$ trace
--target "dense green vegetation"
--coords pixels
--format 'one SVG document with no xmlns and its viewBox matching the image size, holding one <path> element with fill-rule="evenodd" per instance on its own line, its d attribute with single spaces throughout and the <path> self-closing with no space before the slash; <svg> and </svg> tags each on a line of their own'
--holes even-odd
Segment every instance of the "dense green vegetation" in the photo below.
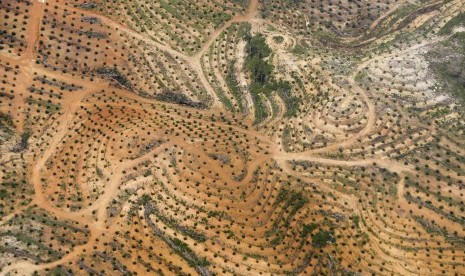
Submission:
<svg viewBox="0 0 465 276">
<path fill-rule="evenodd" d="M 247 36 L 247 52 L 248 54 L 245 63 L 246 69 L 250 72 L 251 80 L 250 89 L 255 108 L 255 123 L 258 123 L 262 121 L 269 115 L 264 102 L 263 101 L 262 96 L 269 95 L 272 90 L 271 84 L 269 81 L 272 77 L 273 66 L 266 59 L 271 54 L 271 50 L 266 43 L 265 39 L 260 33 L 252 37 Z"/>
<path fill-rule="evenodd" d="M 288 82 L 276 80 L 273 73 L 274 67 L 268 60 L 273 51 L 270 48 L 267 44 L 265 38 L 262 34 L 257 34 L 253 36 L 248 35 L 244 36 L 247 43 L 247 57 L 245 63 L 246 70 L 250 73 L 251 79 L 250 89 L 255 108 L 255 123 L 258 123 L 262 121 L 269 115 L 267 110 L 263 101 L 263 97 L 269 98 L 273 93 L 277 93 L 284 101 L 286 105 L 286 116 L 290 116 L 295 115 L 299 105 L 298 98 L 291 95 L 291 87 Z"/>
<path fill-rule="evenodd" d="M 251 37 L 248 41 L 247 49 L 248 55 L 245 63 L 246 67 L 251 73 L 253 83 L 262 85 L 266 85 L 268 80 L 272 77 L 273 65 L 266 60 L 265 59 L 269 57 L 272 51 L 266 43 L 264 35 L 258 34 L 254 35 L 256 36 Z"/>
<path fill-rule="evenodd" d="M 28 147 L 29 143 L 30 142 L 28 142 L 31 135 L 31 132 L 28 130 L 27 130 L 21 134 L 21 145 L 22 145 L 26 148 Z"/>
<path fill-rule="evenodd" d="M 304 224 L 302 228 L 301 237 L 304 238 L 306 237 L 315 230 L 318 226 L 318 225 L 314 223 L 309 223 L 311 224 Z"/>
<path fill-rule="evenodd" d="M 332 232 L 324 231 L 320 231 L 312 237 L 312 244 L 317 248 L 322 248 L 326 246 L 327 244 L 332 243 L 336 241 L 334 237 Z"/>
</svg>

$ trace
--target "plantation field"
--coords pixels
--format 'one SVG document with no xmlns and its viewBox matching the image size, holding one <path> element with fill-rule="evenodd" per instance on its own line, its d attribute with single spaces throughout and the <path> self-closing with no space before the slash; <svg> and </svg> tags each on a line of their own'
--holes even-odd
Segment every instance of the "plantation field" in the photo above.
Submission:
<svg viewBox="0 0 465 276">
<path fill-rule="evenodd" d="M 465 275 L 465 253 L 465 2 L 461 0 L 433 1 L 226 0 L 110 0 L 2 0 L 0 8 L 0 275 Z"/>
</svg>

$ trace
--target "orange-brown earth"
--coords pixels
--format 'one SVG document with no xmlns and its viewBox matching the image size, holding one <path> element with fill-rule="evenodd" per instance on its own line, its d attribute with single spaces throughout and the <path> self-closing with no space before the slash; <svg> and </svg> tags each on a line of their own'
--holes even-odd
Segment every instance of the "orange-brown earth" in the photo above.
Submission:
<svg viewBox="0 0 465 276">
<path fill-rule="evenodd" d="M 0 275 L 367 275 L 461 275 L 465 273 L 464 183 L 465 175 L 464 113 L 456 87 L 444 82 L 445 76 L 433 66 L 443 60 L 464 59 L 459 43 L 463 41 L 465 4 L 462 0 L 409 3 L 402 1 L 286 1 L 280 0 L 124 1 L 1 0 L 0 5 L 2 30 L 0 34 L 0 182 Z M 258 44 L 271 52 L 255 62 L 271 68 L 261 91 L 257 88 L 250 60 Z"/>
</svg>

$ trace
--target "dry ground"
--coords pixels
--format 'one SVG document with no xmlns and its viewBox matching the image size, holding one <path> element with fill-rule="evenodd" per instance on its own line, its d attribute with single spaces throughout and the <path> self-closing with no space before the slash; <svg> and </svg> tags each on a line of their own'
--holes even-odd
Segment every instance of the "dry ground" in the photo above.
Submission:
<svg viewBox="0 0 465 276">
<path fill-rule="evenodd" d="M 197 1 L 117 1 L 7 0 L 0 2 L 0 76 L 0 275 L 399 275 L 463 275 L 465 271 L 465 224 L 464 209 L 465 153 L 463 61 L 465 57 L 464 23 L 465 5 L 464 1 L 307 1 L 259 0 Z M 266 71 L 265 81 L 257 85 L 256 73 Z M 270 52 L 252 61 L 253 54 L 264 49 Z"/>
</svg>

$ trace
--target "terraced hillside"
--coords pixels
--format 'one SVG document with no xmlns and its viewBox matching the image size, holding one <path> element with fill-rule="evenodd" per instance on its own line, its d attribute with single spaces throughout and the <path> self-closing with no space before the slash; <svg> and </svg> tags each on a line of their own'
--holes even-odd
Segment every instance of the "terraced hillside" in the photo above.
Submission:
<svg viewBox="0 0 465 276">
<path fill-rule="evenodd" d="M 226 0 L 133 0 L 2 0 L 0 8 L 0 275 L 465 275 L 465 120 L 465 2 L 461 0 L 434 1 Z"/>
</svg>

